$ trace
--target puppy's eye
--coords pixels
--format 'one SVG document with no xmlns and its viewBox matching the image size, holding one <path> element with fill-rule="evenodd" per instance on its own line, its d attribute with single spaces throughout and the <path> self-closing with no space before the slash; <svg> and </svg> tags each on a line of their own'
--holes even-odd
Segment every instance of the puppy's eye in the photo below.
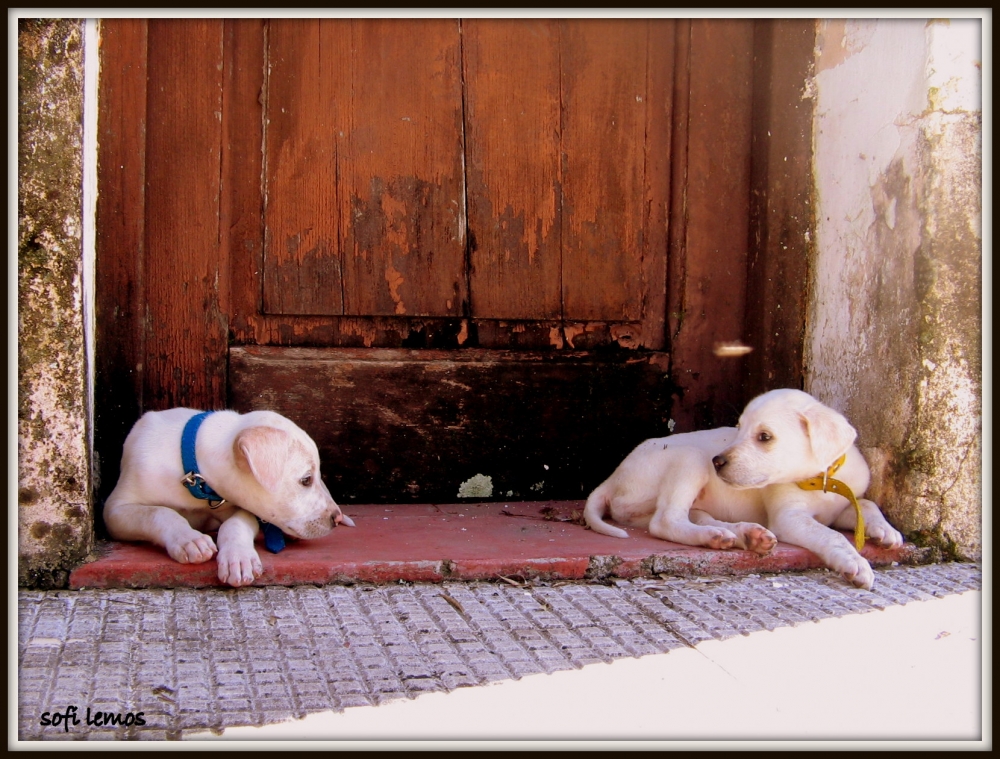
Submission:
<svg viewBox="0 0 1000 759">
<path fill-rule="evenodd" d="M 299 480 L 300 484 L 304 487 L 310 487 L 313 481 L 313 474 L 308 474 Z"/>
<path fill-rule="evenodd" d="M 757 436 L 757 438 L 760 442 L 764 443 L 768 442 L 772 440 L 772 436 L 769 432 L 765 431 L 761 431 Z"/>
</svg>

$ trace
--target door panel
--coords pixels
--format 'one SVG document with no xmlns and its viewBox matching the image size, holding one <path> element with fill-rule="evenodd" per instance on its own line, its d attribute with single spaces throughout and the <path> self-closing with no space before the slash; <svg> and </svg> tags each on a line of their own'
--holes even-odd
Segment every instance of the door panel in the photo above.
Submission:
<svg viewBox="0 0 1000 759">
<path fill-rule="evenodd" d="M 338 131 L 342 131 L 350 90 L 350 45 L 332 38 L 330 25 L 318 20 L 280 20 L 269 22 L 265 53 L 267 76 L 261 94 L 264 117 L 264 250 L 263 307 L 266 314 L 344 314 L 344 294 L 341 219 L 338 197 Z"/>
<path fill-rule="evenodd" d="M 564 105 L 563 150 L 565 207 L 562 220 L 564 317 L 573 320 L 638 321 L 642 315 L 641 263 L 644 251 L 645 197 L 646 109 L 651 105 L 647 79 L 648 23 L 639 21 L 609 21 L 599 27 L 582 20 L 565 24 L 561 48 L 562 98 Z M 656 106 L 669 93 L 652 93 Z"/>
<path fill-rule="evenodd" d="M 470 227 L 474 234 L 471 277 L 474 317 L 512 319 L 557 319 L 576 322 L 656 322 L 662 326 L 662 300 L 652 309 L 650 296 L 664 287 L 673 63 L 672 24 L 643 21 L 529 21 L 464 21 L 467 141 Z M 648 347 L 663 347 L 653 330 L 645 330 Z M 659 174 L 648 174 L 651 154 Z M 507 56 L 505 51 L 517 47 L 519 55 Z"/>
<path fill-rule="evenodd" d="M 470 244 L 472 311 L 478 317 L 489 319 L 526 320 L 560 319 L 562 315 L 561 277 L 562 257 L 561 223 L 562 209 L 561 178 L 561 101 L 559 55 L 560 24 L 545 20 L 476 21 L 463 21 L 465 80 L 469 227 L 475 238 Z"/>
<path fill-rule="evenodd" d="M 238 409 L 268 408 L 292 417 L 318 444 L 323 456 L 323 472 L 335 499 L 342 504 L 407 500 L 438 504 L 456 501 L 461 484 L 477 475 L 490 478 L 495 499 L 583 498 L 602 481 L 637 442 L 666 428 L 671 395 L 662 353 L 595 355 L 571 351 L 545 352 L 314 349 L 248 346 L 231 350 L 231 403 Z"/>
<path fill-rule="evenodd" d="M 264 310 L 270 314 L 318 314 L 452 316 L 460 314 L 465 296 L 465 194 L 462 160 L 461 82 L 457 21 L 422 20 L 404 24 L 391 20 L 271 21 L 266 40 L 267 71 L 265 85 L 265 188 Z"/>
<path fill-rule="evenodd" d="M 504 21 L 286 20 L 269 22 L 265 38 L 264 125 L 264 314 L 277 315 L 409 316 L 637 323 L 651 318 L 662 324 L 662 310 L 651 314 L 649 292 L 663 290 L 662 276 L 650 279 L 646 261 L 666 261 L 665 236 L 651 225 L 663 222 L 669 184 L 648 176 L 648 155 L 669 153 L 673 45 L 651 44 L 654 27 L 662 43 L 672 22 Z M 651 333 L 649 347 L 663 347 Z"/>
</svg>

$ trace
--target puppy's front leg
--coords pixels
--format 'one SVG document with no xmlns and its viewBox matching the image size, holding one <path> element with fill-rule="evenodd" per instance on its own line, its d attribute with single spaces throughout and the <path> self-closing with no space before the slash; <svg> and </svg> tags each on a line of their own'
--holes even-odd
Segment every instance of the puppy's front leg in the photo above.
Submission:
<svg viewBox="0 0 1000 759">
<path fill-rule="evenodd" d="M 785 507 L 769 515 L 769 526 L 780 541 L 803 547 L 811 551 L 823 560 L 826 565 L 838 572 L 847 580 L 857 587 L 871 590 L 874 582 L 874 574 L 867 560 L 858 553 L 844 535 L 816 521 L 810 513 L 803 509 Z"/>
<path fill-rule="evenodd" d="M 218 535 L 219 552 L 218 557 L 218 578 L 224 583 L 236 587 L 250 584 L 263 573 L 263 567 L 254 545 L 254 540 L 259 530 L 259 526 L 256 517 L 242 509 L 236 509 L 235 513 L 220 525 Z"/>
<path fill-rule="evenodd" d="M 209 561 L 217 551 L 216 545 L 210 536 L 195 530 L 181 514 L 170 508 L 155 505 L 120 503 L 110 499 L 104 508 L 103 517 L 110 534 L 114 539 L 130 541 L 147 541 L 163 547 L 174 560 L 180 563 L 203 563 Z"/>
</svg>

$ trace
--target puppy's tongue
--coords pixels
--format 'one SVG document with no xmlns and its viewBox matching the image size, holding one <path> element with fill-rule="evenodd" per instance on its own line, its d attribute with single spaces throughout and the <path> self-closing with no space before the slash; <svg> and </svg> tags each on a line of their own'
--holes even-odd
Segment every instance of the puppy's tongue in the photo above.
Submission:
<svg viewBox="0 0 1000 759">
<path fill-rule="evenodd" d="M 354 527 L 356 526 L 352 519 L 348 516 L 346 514 L 342 514 L 342 521 L 339 523 L 344 526 Z"/>
</svg>

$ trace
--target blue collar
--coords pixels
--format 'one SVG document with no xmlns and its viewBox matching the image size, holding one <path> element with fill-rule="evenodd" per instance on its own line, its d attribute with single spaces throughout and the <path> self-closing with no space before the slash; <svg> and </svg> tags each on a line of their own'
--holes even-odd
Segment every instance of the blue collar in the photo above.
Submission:
<svg viewBox="0 0 1000 759">
<path fill-rule="evenodd" d="M 185 474 L 181 481 L 195 498 L 209 501 L 209 508 L 214 510 L 227 501 L 210 487 L 198 470 L 195 447 L 198 430 L 205 419 L 214 412 L 208 411 L 197 414 L 189 419 L 184 428 L 181 441 L 182 464 Z M 257 518 L 264 535 L 265 546 L 273 553 L 280 552 L 285 546 L 285 537 L 279 527 Z"/>
<path fill-rule="evenodd" d="M 279 527 L 263 520 L 258 517 L 258 522 L 264 536 L 265 545 L 270 552 L 277 553 L 285 548 L 285 536 Z"/>
<path fill-rule="evenodd" d="M 208 411 L 197 414 L 189 419 L 185 426 L 182 434 L 181 445 L 182 464 L 185 474 L 181 481 L 195 498 L 211 501 L 209 507 L 213 509 L 218 508 L 226 501 L 209 486 L 198 470 L 195 449 L 195 444 L 199 428 L 205 419 L 213 412 Z"/>
</svg>

